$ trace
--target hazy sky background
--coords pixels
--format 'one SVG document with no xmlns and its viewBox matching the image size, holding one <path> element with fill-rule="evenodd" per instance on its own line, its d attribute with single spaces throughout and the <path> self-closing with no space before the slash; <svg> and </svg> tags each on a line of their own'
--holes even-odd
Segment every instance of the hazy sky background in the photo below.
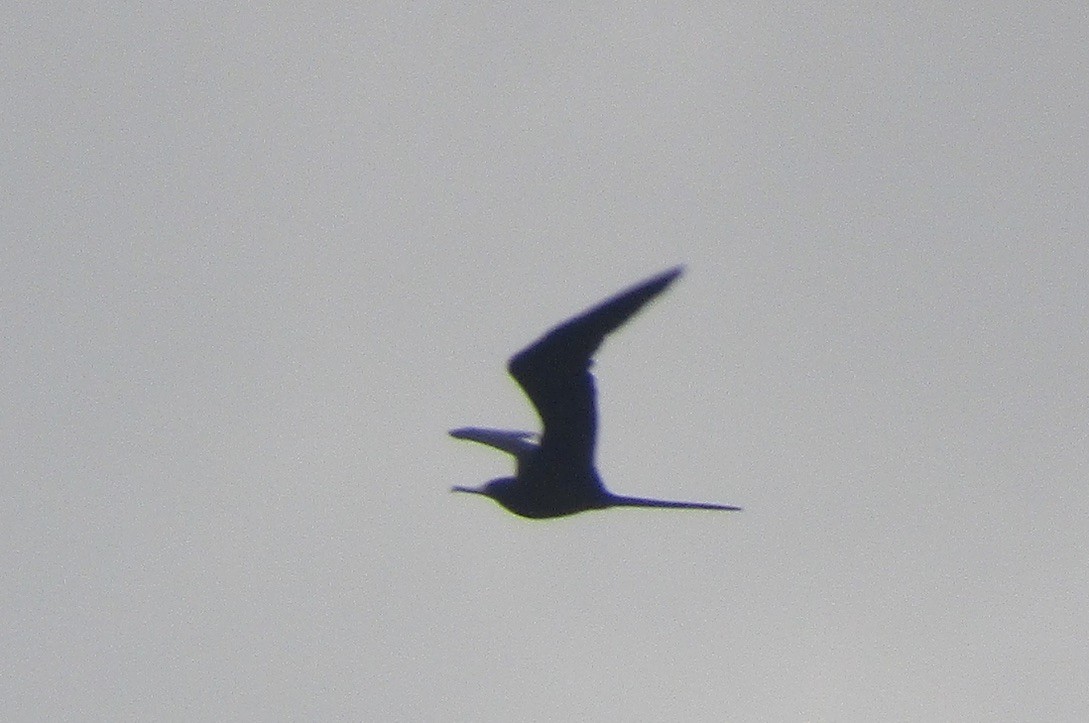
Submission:
<svg viewBox="0 0 1089 723">
<path fill-rule="evenodd" d="M 0 389 L 0 716 L 6 719 L 587 720 L 1089 720 L 1089 372 L 1089 13 L 1083 3 L 834 5 L 759 1 L 712 9 L 667 5 L 370 4 L 288 11 L 21 4 L 6 11 L 2 43 L 3 134 Z M 688 271 L 678 284 L 606 344 L 597 362 L 603 428 L 598 459 L 603 478 L 617 493 L 742 504 L 743 514 L 617 510 L 537 523 L 515 517 L 485 499 L 449 494 L 450 484 L 478 484 L 512 469 L 505 455 L 445 436 L 456 425 L 534 429 L 536 417 L 504 370 L 505 359 L 554 324 L 630 284 L 680 262 Z"/>
</svg>

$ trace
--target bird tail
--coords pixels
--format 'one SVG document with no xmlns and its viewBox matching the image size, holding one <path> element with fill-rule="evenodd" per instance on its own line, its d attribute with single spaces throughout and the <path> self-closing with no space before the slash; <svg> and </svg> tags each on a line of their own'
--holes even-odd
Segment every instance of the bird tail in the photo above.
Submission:
<svg viewBox="0 0 1089 723">
<path fill-rule="evenodd" d="M 608 506 L 646 507 L 653 508 L 692 509 L 734 511 L 742 511 L 741 507 L 707 503 L 660 500 L 613 495 Z"/>
</svg>

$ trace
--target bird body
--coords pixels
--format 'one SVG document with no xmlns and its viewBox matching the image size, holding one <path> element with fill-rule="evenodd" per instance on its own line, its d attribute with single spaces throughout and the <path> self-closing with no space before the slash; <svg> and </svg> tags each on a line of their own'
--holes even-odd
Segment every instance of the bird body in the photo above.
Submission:
<svg viewBox="0 0 1089 723">
<path fill-rule="evenodd" d="M 538 444 L 533 433 L 473 428 L 452 429 L 451 436 L 485 444 L 516 456 L 516 476 L 493 480 L 480 488 L 454 487 L 453 491 L 486 495 L 517 515 L 537 519 L 563 516 L 589 510 L 623 506 L 689 509 L 740 510 L 736 507 L 704 503 L 678 502 L 615 495 L 606 489 L 594 466 L 597 420 L 594 382 L 590 369 L 592 358 L 606 336 L 628 320 L 653 298 L 664 291 L 682 272 L 678 267 L 642 282 L 558 326 L 512 357 L 507 368 L 536 407 L 544 427 Z"/>
</svg>

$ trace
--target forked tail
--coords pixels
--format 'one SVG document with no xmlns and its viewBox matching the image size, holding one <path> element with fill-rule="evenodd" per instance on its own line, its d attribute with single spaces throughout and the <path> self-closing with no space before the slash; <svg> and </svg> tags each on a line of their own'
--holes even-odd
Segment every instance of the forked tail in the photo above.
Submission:
<svg viewBox="0 0 1089 723">
<path fill-rule="evenodd" d="M 645 507 L 652 508 L 693 509 L 735 511 L 742 511 L 741 507 L 709 503 L 671 501 L 612 495 L 607 506 Z"/>
</svg>

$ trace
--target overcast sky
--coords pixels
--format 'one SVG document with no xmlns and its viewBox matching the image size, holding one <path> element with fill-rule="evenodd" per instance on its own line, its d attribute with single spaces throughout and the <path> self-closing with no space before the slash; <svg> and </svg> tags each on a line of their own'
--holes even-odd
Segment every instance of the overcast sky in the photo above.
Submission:
<svg viewBox="0 0 1089 723">
<path fill-rule="evenodd" d="M 0 717 L 9 720 L 806 720 L 1089 720 L 1089 372 L 1089 12 L 1082 3 L 837 5 L 759 1 L 700 11 L 687 4 L 510 8 L 509 4 L 369 3 L 300 11 L 21 4 L 6 13 L 0 52 L 3 98 L 0 295 Z M 686 276 L 605 345 L 598 357 L 601 475 L 616 493 L 743 505 L 744 513 L 614 509 L 545 522 L 519 519 L 486 499 L 448 493 L 511 472 L 508 456 L 446 436 L 457 425 L 535 429 L 535 414 L 505 370 L 505 359 L 551 326 L 630 284 L 682 262 Z"/>
</svg>

